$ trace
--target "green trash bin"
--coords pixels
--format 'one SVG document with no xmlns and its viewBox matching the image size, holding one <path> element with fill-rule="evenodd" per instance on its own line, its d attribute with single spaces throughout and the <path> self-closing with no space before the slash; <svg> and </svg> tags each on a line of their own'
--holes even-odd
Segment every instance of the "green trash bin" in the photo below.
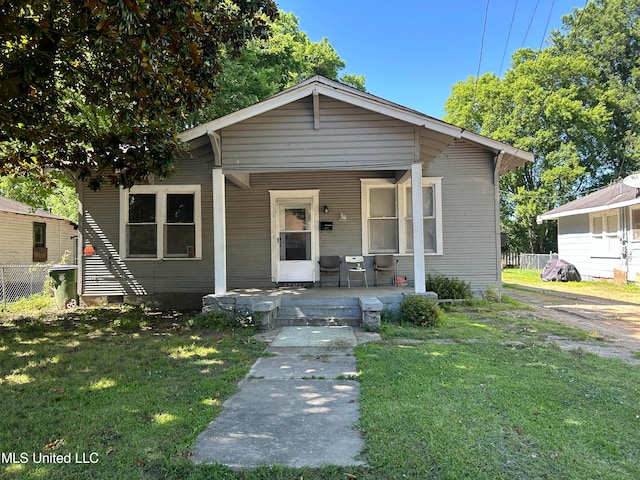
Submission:
<svg viewBox="0 0 640 480">
<path fill-rule="evenodd" d="M 73 265 L 55 265 L 49 269 L 49 276 L 52 280 L 55 302 L 58 309 L 74 308 L 77 304 L 77 266 Z"/>
</svg>

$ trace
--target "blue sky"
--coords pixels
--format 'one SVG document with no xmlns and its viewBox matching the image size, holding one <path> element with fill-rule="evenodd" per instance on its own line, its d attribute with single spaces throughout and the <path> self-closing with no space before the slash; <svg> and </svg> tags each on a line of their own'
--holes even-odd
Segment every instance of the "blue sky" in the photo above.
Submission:
<svg viewBox="0 0 640 480">
<path fill-rule="evenodd" d="M 366 75 L 366 88 L 370 93 L 438 118 L 444 116 L 444 105 L 453 84 L 477 74 L 480 55 L 487 2 L 483 0 L 398 0 L 394 2 L 374 0 L 275 0 L 281 10 L 294 13 L 299 19 L 300 30 L 307 32 L 311 41 L 319 41 L 325 36 L 347 65 L 343 72 Z M 490 0 L 479 73 L 492 72 L 503 75 L 509 67 L 511 53 L 521 47 L 541 48 L 546 45 L 545 41 L 551 30 L 561 27 L 561 17 L 585 5 L 585 0 Z"/>
</svg>

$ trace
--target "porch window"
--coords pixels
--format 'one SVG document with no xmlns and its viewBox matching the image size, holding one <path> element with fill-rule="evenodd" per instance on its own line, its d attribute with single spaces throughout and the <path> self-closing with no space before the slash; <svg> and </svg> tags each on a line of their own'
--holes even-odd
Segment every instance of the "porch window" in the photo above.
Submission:
<svg viewBox="0 0 640 480">
<path fill-rule="evenodd" d="M 424 248 L 425 253 L 435 253 L 438 251 L 436 206 L 435 193 L 436 187 L 432 184 L 423 184 L 423 226 Z M 412 207 L 412 201 L 411 186 L 406 187 L 406 209 L 407 215 L 405 220 L 407 232 L 406 239 L 406 252 L 413 252 L 413 230 Z"/>
<path fill-rule="evenodd" d="M 631 236 L 633 241 L 640 241 L 640 207 L 631 210 L 631 224 L 632 234 Z"/>
<path fill-rule="evenodd" d="M 128 190 L 122 190 L 121 207 L 121 248 L 124 258 L 160 259 L 201 257 L 200 190 L 200 186 L 135 186 Z"/>
<path fill-rule="evenodd" d="M 413 252 L 413 228 L 411 186 L 410 181 L 397 184 L 390 180 L 372 179 L 362 179 L 363 230 L 363 252 L 369 254 L 390 253 L 407 254 Z M 424 177 L 422 181 L 423 197 L 423 213 L 424 243 L 425 253 L 432 254 L 442 254 L 441 178 L 430 178 Z"/>
<path fill-rule="evenodd" d="M 591 248 L 592 256 L 597 257 L 618 257 L 620 254 L 620 242 L 618 241 L 619 221 L 619 217 L 617 212 L 600 212 L 591 214 Z"/>
<path fill-rule="evenodd" d="M 370 253 L 398 253 L 398 221 L 397 194 L 395 186 L 371 186 L 368 190 L 368 203 L 369 207 L 368 224 L 369 242 L 368 249 Z"/>
</svg>

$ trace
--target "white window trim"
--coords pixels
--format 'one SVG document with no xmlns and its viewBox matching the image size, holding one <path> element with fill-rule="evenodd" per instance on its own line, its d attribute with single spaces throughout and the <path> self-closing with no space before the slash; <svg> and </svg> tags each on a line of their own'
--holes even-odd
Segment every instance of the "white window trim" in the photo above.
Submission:
<svg viewBox="0 0 640 480">
<path fill-rule="evenodd" d="M 629 223 L 630 221 L 629 230 L 629 234 L 628 238 L 629 238 L 631 242 L 640 242 L 640 233 L 639 231 L 638 236 L 636 239 L 633 223 L 633 216 L 634 212 L 640 212 L 640 205 L 636 206 L 634 206 L 630 208 L 629 215 Z"/>
<path fill-rule="evenodd" d="M 139 261 L 151 261 L 164 260 L 168 261 L 193 260 L 202 260 L 202 230 L 201 207 L 201 185 L 137 185 L 127 189 L 121 188 L 120 193 L 120 255 L 123 259 Z M 164 230 L 166 214 L 166 200 L 167 194 L 194 194 L 195 249 L 195 257 L 178 257 L 164 256 Z M 127 256 L 127 226 L 129 219 L 129 194 L 157 194 L 156 211 L 157 244 L 156 257 L 149 257 Z"/>
<path fill-rule="evenodd" d="M 407 212 L 406 203 L 406 198 L 408 189 L 411 185 L 410 179 L 397 184 L 393 179 L 361 179 L 362 239 L 362 251 L 364 255 L 374 255 L 379 253 L 369 252 L 369 235 L 368 224 L 370 208 L 369 203 L 369 189 L 372 187 L 381 187 L 395 188 L 396 196 L 398 239 L 398 255 L 413 255 L 412 251 L 406 249 L 406 238 L 407 232 L 405 221 L 411 217 L 412 212 Z M 442 204 L 442 194 L 441 185 L 442 177 L 422 177 L 422 187 L 431 185 L 434 189 L 434 209 L 436 225 L 436 251 L 432 252 L 424 252 L 424 256 L 430 256 L 443 255 Z"/>
<path fill-rule="evenodd" d="M 620 242 L 617 241 L 620 233 L 620 216 L 618 210 L 609 210 L 605 211 L 592 213 L 589 216 L 591 244 L 591 257 L 598 258 L 619 258 L 621 253 L 620 250 Z M 607 232 L 607 217 L 615 215 L 617 227 L 615 232 Z M 594 240 L 595 238 L 599 238 L 602 244 L 610 245 L 610 241 L 615 241 L 613 249 L 605 249 L 601 247 L 596 247 Z M 595 218 L 600 218 L 602 223 L 602 232 L 595 232 L 593 225 Z"/>
</svg>

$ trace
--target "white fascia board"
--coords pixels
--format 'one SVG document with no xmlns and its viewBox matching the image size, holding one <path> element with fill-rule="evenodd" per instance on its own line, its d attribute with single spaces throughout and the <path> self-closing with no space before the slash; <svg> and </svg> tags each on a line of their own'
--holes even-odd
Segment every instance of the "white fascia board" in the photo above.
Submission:
<svg viewBox="0 0 640 480">
<path fill-rule="evenodd" d="M 227 115 L 185 131 L 179 134 L 180 140 L 186 142 L 207 134 L 211 131 L 216 131 L 226 127 L 240 122 L 290 103 L 305 97 L 311 95 L 313 91 L 313 87 L 307 85 L 306 87 L 291 90 L 267 99 L 261 102 Z"/>
<path fill-rule="evenodd" d="M 555 220 L 562 217 L 574 216 L 575 215 L 587 214 L 627 207 L 627 206 L 640 205 L 640 197 L 635 199 L 623 202 L 607 205 L 573 210 L 569 210 L 555 214 L 547 214 L 539 215 L 538 219 L 543 221 L 546 220 Z"/>
</svg>

